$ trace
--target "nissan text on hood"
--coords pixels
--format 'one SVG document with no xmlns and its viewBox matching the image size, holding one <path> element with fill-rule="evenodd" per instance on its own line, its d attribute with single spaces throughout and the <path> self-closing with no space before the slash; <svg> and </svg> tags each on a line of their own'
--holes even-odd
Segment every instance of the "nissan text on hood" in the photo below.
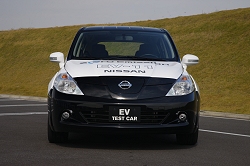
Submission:
<svg viewBox="0 0 250 166">
<path fill-rule="evenodd" d="M 69 132 L 99 133 L 106 132 L 139 133 L 158 134 L 156 133 L 176 134 L 176 139 L 178 144 L 192 145 L 196 144 L 198 139 L 200 102 L 200 96 L 198 86 L 191 75 L 187 71 L 187 66 L 196 64 L 200 61 L 197 56 L 189 54 L 184 55 L 181 61 L 171 36 L 165 29 L 152 28 L 148 27 L 108 26 L 100 27 L 96 26 L 94 27 L 83 27 L 77 33 L 73 41 L 66 59 L 64 58 L 64 54 L 60 52 L 55 52 L 50 55 L 50 61 L 59 63 L 60 69 L 51 80 L 48 86 L 48 140 L 52 143 L 62 143 L 67 141 Z"/>
</svg>

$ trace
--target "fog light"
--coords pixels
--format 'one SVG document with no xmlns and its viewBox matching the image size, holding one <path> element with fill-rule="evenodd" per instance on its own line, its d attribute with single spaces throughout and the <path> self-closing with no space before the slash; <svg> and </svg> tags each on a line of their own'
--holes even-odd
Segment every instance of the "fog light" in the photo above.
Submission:
<svg viewBox="0 0 250 166">
<path fill-rule="evenodd" d="M 178 119 L 179 117 L 179 120 L 183 122 L 186 121 L 187 117 L 188 116 L 184 113 L 180 113 Z"/>
<path fill-rule="evenodd" d="M 62 117 L 64 120 L 69 119 L 70 115 L 70 113 L 66 111 L 66 113 L 65 111 L 62 115 Z"/>
</svg>

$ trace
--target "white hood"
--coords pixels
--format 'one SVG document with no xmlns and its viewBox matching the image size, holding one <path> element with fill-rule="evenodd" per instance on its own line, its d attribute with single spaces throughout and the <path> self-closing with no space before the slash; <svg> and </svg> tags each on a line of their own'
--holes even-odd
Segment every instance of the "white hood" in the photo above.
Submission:
<svg viewBox="0 0 250 166">
<path fill-rule="evenodd" d="M 67 61 L 65 65 L 65 69 L 73 78 L 78 77 L 104 76 L 130 76 L 149 77 L 170 78 L 177 79 L 183 72 L 183 66 L 180 64 L 182 63 L 174 62 L 148 61 L 139 61 L 119 60 L 121 61 L 113 60 L 69 60 L 71 61 Z"/>
</svg>

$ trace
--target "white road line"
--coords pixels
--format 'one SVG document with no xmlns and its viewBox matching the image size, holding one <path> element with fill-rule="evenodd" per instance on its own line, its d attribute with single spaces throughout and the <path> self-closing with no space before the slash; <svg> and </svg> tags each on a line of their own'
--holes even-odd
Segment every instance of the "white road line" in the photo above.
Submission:
<svg viewBox="0 0 250 166">
<path fill-rule="evenodd" d="M 0 99 L 0 101 L 14 101 L 21 100 L 23 99 Z"/>
<path fill-rule="evenodd" d="M 24 107 L 37 106 L 45 106 L 48 104 L 20 104 L 18 105 L 0 105 L 0 107 Z"/>
<path fill-rule="evenodd" d="M 234 117 L 225 117 L 215 116 L 201 115 L 200 116 L 200 117 L 211 118 L 223 119 L 230 120 L 235 120 L 246 121 L 250 121 L 250 119 L 245 119 Z"/>
<path fill-rule="evenodd" d="M 233 133 L 224 132 L 216 131 L 209 130 L 199 129 L 199 131 L 201 131 L 206 132 L 219 134 L 230 135 L 244 137 L 249 137 L 250 139 L 250 135 L 246 135 Z"/>
<path fill-rule="evenodd" d="M 0 113 L 0 116 L 14 116 L 29 115 L 40 115 L 49 114 L 46 112 L 26 112 L 22 113 Z"/>
</svg>

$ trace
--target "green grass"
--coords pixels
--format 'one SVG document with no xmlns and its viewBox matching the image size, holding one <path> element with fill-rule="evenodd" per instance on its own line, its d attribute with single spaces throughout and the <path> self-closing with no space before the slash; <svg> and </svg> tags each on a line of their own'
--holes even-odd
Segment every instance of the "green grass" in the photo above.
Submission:
<svg viewBox="0 0 250 166">
<path fill-rule="evenodd" d="M 202 103 L 201 104 L 201 110 L 207 110 L 237 113 L 250 114 L 250 23 L 250 8 L 243 9 L 231 10 L 192 16 L 179 17 L 170 19 L 152 20 L 115 24 L 118 25 L 144 26 L 164 28 L 168 30 L 172 36 L 175 42 L 181 56 L 188 53 L 197 55 L 200 59 L 199 65 L 188 67 L 188 71 L 193 75 L 200 87 Z M 37 29 L 24 29 L 5 31 L 0 31 L 0 94 L 10 94 L 36 96 L 46 96 L 48 83 L 52 77 L 59 68 L 57 64 L 49 63 L 49 54 L 58 51 L 63 52 L 66 56 L 74 36 L 78 29 L 85 25 L 73 26 L 49 28 Z"/>
</svg>

